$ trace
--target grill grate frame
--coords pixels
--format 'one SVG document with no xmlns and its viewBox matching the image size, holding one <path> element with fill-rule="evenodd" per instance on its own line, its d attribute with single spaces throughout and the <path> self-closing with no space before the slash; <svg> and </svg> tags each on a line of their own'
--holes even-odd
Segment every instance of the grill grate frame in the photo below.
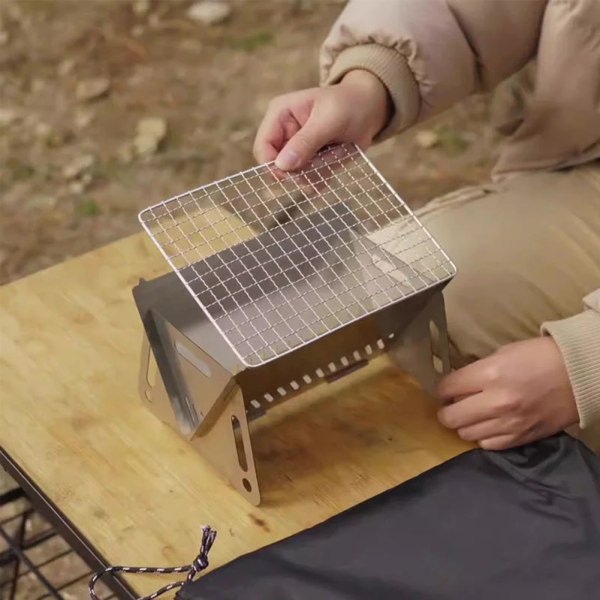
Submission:
<svg viewBox="0 0 600 600">
<path fill-rule="evenodd" d="M 452 278 L 457 269 L 409 208 L 360 149 L 350 143 L 323 149 L 301 173 L 283 174 L 270 162 L 176 196 L 140 211 L 139 221 L 180 279 L 245 367 L 260 366 L 368 315 Z"/>
</svg>

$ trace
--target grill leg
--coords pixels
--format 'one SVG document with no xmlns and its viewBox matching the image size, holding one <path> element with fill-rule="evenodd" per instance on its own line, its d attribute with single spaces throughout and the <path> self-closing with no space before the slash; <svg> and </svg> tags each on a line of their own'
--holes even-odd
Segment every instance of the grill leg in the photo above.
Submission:
<svg viewBox="0 0 600 600">
<path fill-rule="evenodd" d="M 401 368 L 411 374 L 428 393 L 433 394 L 437 384 L 443 375 L 450 372 L 449 343 L 443 295 L 441 291 L 433 295 L 427 304 L 404 330 L 390 350 L 390 355 L 393 361 Z"/>
</svg>

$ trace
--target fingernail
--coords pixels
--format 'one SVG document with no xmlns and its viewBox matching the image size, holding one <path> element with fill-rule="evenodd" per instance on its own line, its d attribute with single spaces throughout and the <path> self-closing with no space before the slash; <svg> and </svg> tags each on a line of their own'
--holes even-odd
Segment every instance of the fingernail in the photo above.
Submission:
<svg viewBox="0 0 600 600">
<path fill-rule="evenodd" d="M 292 171 L 296 169 L 300 166 L 300 155 L 296 151 L 291 148 L 284 148 L 275 161 L 275 165 L 280 169 L 286 171 Z"/>
</svg>

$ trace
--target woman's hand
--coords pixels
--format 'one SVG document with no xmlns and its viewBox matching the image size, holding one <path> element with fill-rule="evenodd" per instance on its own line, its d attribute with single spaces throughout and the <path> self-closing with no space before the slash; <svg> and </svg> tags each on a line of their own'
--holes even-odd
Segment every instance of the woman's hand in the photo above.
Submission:
<svg viewBox="0 0 600 600">
<path fill-rule="evenodd" d="M 525 444 L 554 434 L 578 422 L 578 411 L 568 375 L 561 352 L 552 337 L 543 337 L 507 345 L 491 356 L 476 362 L 445 377 L 440 384 L 438 391 L 441 399 L 451 403 L 439 410 L 438 416 L 441 423 L 447 427 L 456 430 L 462 439 L 475 442 L 485 449 L 500 450 Z"/>
<path fill-rule="evenodd" d="M 364 150 L 370 145 L 373 139 L 384 127 L 391 117 L 392 105 L 386 88 L 377 77 L 364 70 L 355 70 L 348 73 L 341 82 L 331 87 L 307 89 L 280 96 L 271 101 L 266 114 L 259 128 L 254 145 L 254 155 L 259 163 L 275 161 L 278 168 L 284 171 L 295 171 L 305 166 L 322 147 L 332 143 L 354 142 Z"/>
</svg>

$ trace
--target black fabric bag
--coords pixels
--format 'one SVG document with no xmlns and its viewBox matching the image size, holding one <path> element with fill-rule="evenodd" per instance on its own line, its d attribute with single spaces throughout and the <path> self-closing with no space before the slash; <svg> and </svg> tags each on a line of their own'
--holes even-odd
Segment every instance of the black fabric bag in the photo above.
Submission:
<svg viewBox="0 0 600 600">
<path fill-rule="evenodd" d="M 562 434 L 531 445 L 500 453 L 472 450 L 304 532 L 243 557 L 182 588 L 177 600 L 578 600 L 600 600 L 600 458 L 570 436 Z"/>
</svg>

